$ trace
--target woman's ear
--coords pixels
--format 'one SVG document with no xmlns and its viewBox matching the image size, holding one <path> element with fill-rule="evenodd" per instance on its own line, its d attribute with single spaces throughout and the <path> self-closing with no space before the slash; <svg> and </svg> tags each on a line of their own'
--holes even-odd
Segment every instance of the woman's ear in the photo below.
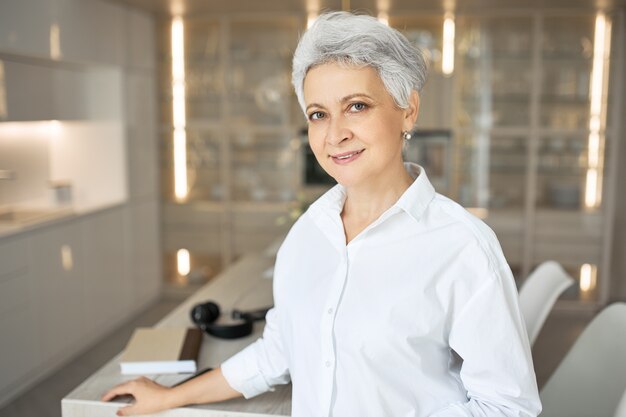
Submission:
<svg viewBox="0 0 626 417">
<path fill-rule="evenodd" d="M 419 111 L 419 106 L 420 102 L 418 93 L 414 89 L 410 94 L 408 102 L 408 106 L 405 110 L 404 121 L 403 125 L 404 129 L 408 131 L 412 130 L 416 122 Z"/>
</svg>

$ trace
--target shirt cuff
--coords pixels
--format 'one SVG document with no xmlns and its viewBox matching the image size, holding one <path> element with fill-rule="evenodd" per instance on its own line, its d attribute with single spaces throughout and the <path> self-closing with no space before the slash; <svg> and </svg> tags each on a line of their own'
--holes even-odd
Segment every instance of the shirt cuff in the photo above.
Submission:
<svg viewBox="0 0 626 417">
<path fill-rule="evenodd" d="M 221 370 L 223 375 L 230 386 L 235 390 L 243 394 L 246 399 L 251 398 L 268 391 L 274 391 L 273 387 L 268 384 L 261 373 L 257 364 L 257 357 L 255 349 L 256 342 L 246 348 L 225 361 L 221 365 Z"/>
</svg>

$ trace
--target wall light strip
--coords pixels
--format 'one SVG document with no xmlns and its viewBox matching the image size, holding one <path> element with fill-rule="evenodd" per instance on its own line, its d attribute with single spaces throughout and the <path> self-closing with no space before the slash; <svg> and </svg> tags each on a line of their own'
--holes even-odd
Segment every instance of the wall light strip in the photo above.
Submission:
<svg viewBox="0 0 626 417">
<path fill-rule="evenodd" d="M 55 23 L 51 25 L 50 30 L 50 55 L 52 59 L 57 60 L 61 60 L 62 56 L 60 37 L 60 29 L 59 25 Z"/>
<path fill-rule="evenodd" d="M 390 0 L 377 0 L 376 3 L 377 10 L 378 12 L 377 17 L 378 21 L 388 26 L 389 26 L 389 16 L 390 4 Z"/>
<path fill-rule="evenodd" d="M 186 133 L 184 129 L 174 129 L 174 165 L 175 187 L 175 196 L 177 201 L 184 202 L 188 195 L 187 169 L 186 140 Z"/>
<path fill-rule="evenodd" d="M 455 38 L 455 24 L 454 15 L 451 13 L 446 13 L 444 20 L 443 31 L 443 40 L 442 63 L 442 73 L 447 76 L 451 76 L 454 70 Z"/>
<path fill-rule="evenodd" d="M 590 125 L 592 124 L 597 127 L 597 120 L 594 120 L 595 116 L 599 119 L 602 107 L 602 88 L 604 71 L 605 47 L 605 37 L 606 19 L 603 13 L 599 13 L 596 17 L 595 23 L 594 44 L 590 91 L 591 98 L 590 119 Z"/>
<path fill-rule="evenodd" d="M 597 284 L 597 266 L 593 264 L 583 264 L 580 268 L 580 276 L 579 287 L 582 292 L 587 292 L 595 289 Z"/>
<path fill-rule="evenodd" d="M 72 248 L 68 245 L 62 245 L 61 250 L 61 262 L 62 266 L 65 271 L 70 271 L 72 270 L 74 265 L 73 260 Z"/>
<path fill-rule="evenodd" d="M 589 119 L 588 154 L 587 158 L 588 162 L 585 189 L 585 207 L 590 209 L 599 207 L 601 200 L 601 194 L 603 177 L 602 173 L 603 165 L 601 151 L 604 140 L 604 129 L 606 110 L 604 101 L 607 82 L 606 60 L 610 47 L 610 33 L 611 23 L 601 11 L 596 16 L 595 25 L 593 59 L 590 84 L 590 110 Z"/>
<path fill-rule="evenodd" d="M 378 21 L 386 25 L 387 26 L 389 26 L 389 17 L 388 13 L 383 11 L 379 11 L 377 17 Z"/>
<path fill-rule="evenodd" d="M 319 14 L 320 8 L 320 0 L 306 0 L 307 16 L 307 29 L 311 27 L 317 18 Z"/>
<path fill-rule="evenodd" d="M 179 249 L 177 252 L 177 271 L 180 276 L 185 276 L 189 274 L 191 269 L 190 260 L 190 252 L 186 249 Z"/>
<path fill-rule="evenodd" d="M 186 129 L 185 86 L 184 38 L 184 25 L 181 17 L 177 17 L 172 20 L 171 35 L 172 43 L 171 47 L 172 51 L 172 86 L 173 108 L 173 119 L 174 129 L 173 148 L 175 197 L 177 201 L 182 202 L 186 200 L 188 195 L 187 163 L 186 146 Z"/>
</svg>

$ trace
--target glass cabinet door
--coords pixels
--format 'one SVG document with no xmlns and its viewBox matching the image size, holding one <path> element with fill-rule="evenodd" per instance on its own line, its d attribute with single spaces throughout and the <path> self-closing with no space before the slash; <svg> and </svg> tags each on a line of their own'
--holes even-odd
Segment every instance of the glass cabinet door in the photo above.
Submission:
<svg viewBox="0 0 626 417">
<path fill-rule="evenodd" d="M 532 51 L 534 35 L 534 22 L 531 16 L 510 16 L 476 17 L 467 16 L 457 18 L 456 58 L 455 121 L 457 128 L 455 135 L 453 198 L 482 218 L 496 232 L 506 257 L 517 279 L 523 279 L 526 205 L 530 127 L 530 117 L 532 82 Z"/>
<path fill-rule="evenodd" d="M 229 93 L 227 99 L 229 104 L 230 122 L 243 127 L 247 125 L 266 126 L 288 125 L 294 113 L 295 97 L 291 83 L 291 59 L 298 40 L 299 22 L 293 18 L 267 20 L 235 20 L 230 24 L 229 37 L 229 46 L 230 68 L 226 78 Z"/>
<path fill-rule="evenodd" d="M 455 154 L 456 192 L 453 198 L 481 218 L 496 232 L 506 258 L 517 280 L 523 279 L 524 266 L 525 206 L 527 197 L 526 186 L 528 172 L 528 137 L 523 134 L 475 130 L 458 133 L 455 142 L 456 150 Z"/>
<path fill-rule="evenodd" d="M 291 85 L 291 60 L 297 43 L 300 23 L 296 18 L 275 19 L 233 20 L 229 27 L 229 73 L 226 79 L 229 90 L 227 98 L 229 117 L 229 152 L 231 164 L 230 179 L 233 201 L 254 203 L 289 202 L 295 200 L 300 181 L 300 143 L 296 136 L 295 123 L 300 123 L 304 120 Z"/>
<path fill-rule="evenodd" d="M 221 102 L 224 93 L 223 78 L 223 62 L 220 51 L 220 43 L 222 39 L 220 24 L 217 20 L 205 18 L 184 19 L 184 71 L 185 93 L 185 116 L 187 125 L 200 124 L 212 121 L 219 121 L 223 114 Z M 159 56 L 161 119 L 162 123 L 172 125 L 173 121 L 172 72 L 172 50 L 171 19 L 161 22 L 159 29 Z"/>
<path fill-rule="evenodd" d="M 302 168 L 300 142 L 295 133 L 288 129 L 282 131 L 272 130 L 267 132 L 242 130 L 232 134 L 230 140 L 232 163 L 231 177 L 232 187 L 232 199 L 237 202 L 293 202 L 301 185 L 300 172 Z"/>
<path fill-rule="evenodd" d="M 477 128 L 508 127 L 528 127 L 530 120 L 529 114 L 532 77 L 531 53 L 533 28 L 533 20 L 529 17 L 504 17 L 482 18 L 465 17 L 457 19 L 457 75 L 460 79 L 458 83 L 456 121 L 457 126 Z"/>
<path fill-rule="evenodd" d="M 563 130 L 583 130 L 588 127 L 589 117 L 589 97 L 590 77 L 592 68 L 594 25 L 594 15 L 587 16 L 555 17 L 544 17 L 543 22 L 543 33 L 541 56 L 542 68 L 541 103 L 540 122 L 542 127 Z"/>
<path fill-rule="evenodd" d="M 274 219 L 284 214 L 295 199 L 300 185 L 300 141 L 296 139 L 294 121 L 300 124 L 303 118 L 292 91 L 290 80 L 291 59 L 303 22 L 293 16 L 243 18 L 227 16 L 212 17 L 202 16 L 182 19 L 183 37 L 173 36 L 174 21 L 164 19 L 159 28 L 160 48 L 161 166 L 164 207 L 164 254 L 169 283 L 185 286 L 199 283 L 213 276 L 239 253 L 233 249 L 258 250 L 286 231 L 274 226 Z M 249 227 L 263 212 L 263 229 Z M 181 49 L 184 63 L 173 61 Z M 177 63 L 179 71 L 175 81 L 172 66 Z M 184 101 L 180 100 L 180 90 L 172 91 L 183 85 Z M 177 122 L 174 127 L 174 106 L 176 101 Z M 172 38 L 180 42 L 172 46 Z"/>
<path fill-rule="evenodd" d="M 594 303 L 600 301 L 599 286 L 603 261 L 604 208 L 601 200 L 604 177 L 607 172 L 605 162 L 605 127 L 607 99 L 606 86 L 609 64 L 608 46 L 610 39 L 608 20 L 597 20 L 594 14 L 563 16 L 546 16 L 542 18 L 541 81 L 541 94 L 539 103 L 540 125 L 536 161 L 535 206 L 532 259 L 533 267 L 546 260 L 557 260 L 578 282 L 564 293 L 563 299 Z"/>
</svg>

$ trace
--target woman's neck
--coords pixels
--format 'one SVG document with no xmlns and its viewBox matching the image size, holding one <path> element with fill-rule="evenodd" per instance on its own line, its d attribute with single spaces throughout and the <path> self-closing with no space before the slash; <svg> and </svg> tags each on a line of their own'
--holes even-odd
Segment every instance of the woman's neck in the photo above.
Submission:
<svg viewBox="0 0 626 417">
<path fill-rule="evenodd" d="M 351 222 L 370 224 L 390 207 L 397 202 L 400 197 L 409 187 L 413 181 L 413 179 L 404 168 L 402 163 L 396 169 L 387 171 L 384 175 L 378 176 L 367 181 L 364 184 L 346 187 L 346 200 L 341 214 L 344 220 L 349 218 Z"/>
</svg>

